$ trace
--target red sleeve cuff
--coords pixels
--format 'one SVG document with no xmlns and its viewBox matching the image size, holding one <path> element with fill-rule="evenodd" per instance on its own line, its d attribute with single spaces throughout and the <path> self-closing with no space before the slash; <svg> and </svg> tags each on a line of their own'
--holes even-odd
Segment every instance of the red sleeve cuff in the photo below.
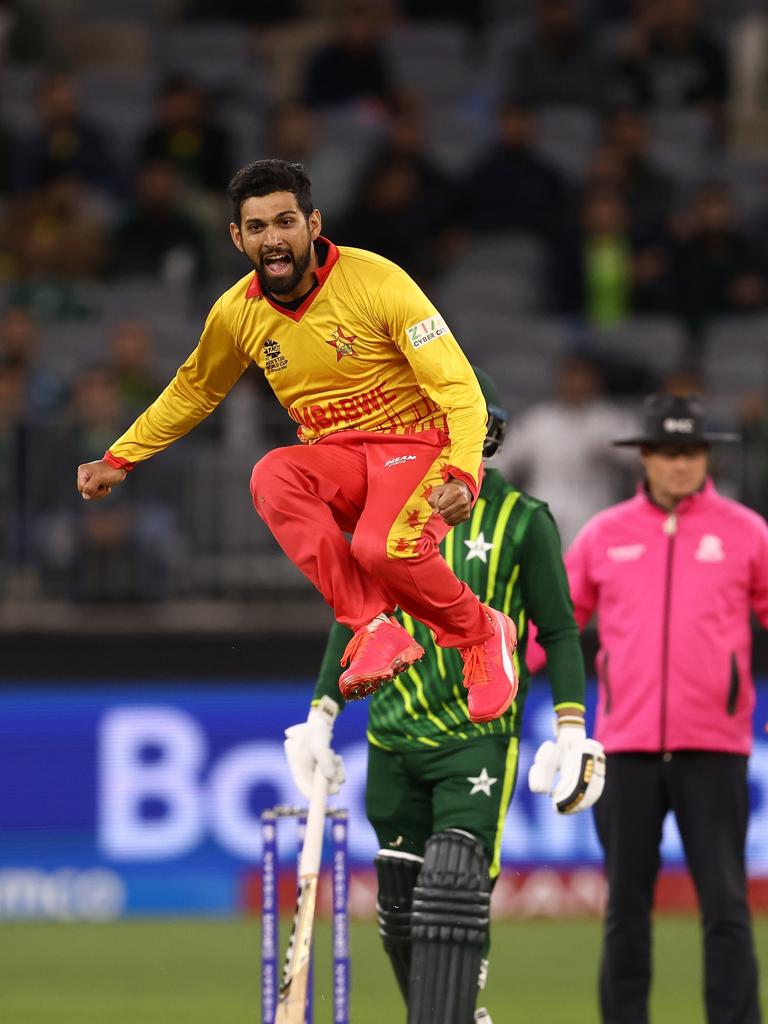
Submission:
<svg viewBox="0 0 768 1024">
<path fill-rule="evenodd" d="M 449 479 L 456 479 L 466 484 L 470 490 L 473 504 L 477 499 L 482 481 L 483 475 L 483 469 L 482 465 L 480 466 L 477 481 L 469 474 L 462 470 L 450 465 L 446 465 L 442 471 L 443 478 L 447 483 Z"/>
<path fill-rule="evenodd" d="M 103 461 L 105 461 L 113 467 L 123 469 L 129 472 L 133 470 L 134 464 L 124 459 L 115 456 L 108 450 L 103 457 Z"/>
</svg>

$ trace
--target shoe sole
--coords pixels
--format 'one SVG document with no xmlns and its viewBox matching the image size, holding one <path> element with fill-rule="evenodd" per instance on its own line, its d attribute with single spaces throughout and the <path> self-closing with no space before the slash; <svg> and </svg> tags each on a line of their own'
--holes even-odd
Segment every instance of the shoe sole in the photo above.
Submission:
<svg viewBox="0 0 768 1024">
<path fill-rule="evenodd" d="M 414 644 L 396 656 L 384 671 L 374 676 L 364 676 L 345 681 L 342 695 L 345 701 L 352 701 L 362 699 L 376 692 L 385 683 L 409 668 L 424 656 L 424 649 L 418 644 Z"/>
</svg>

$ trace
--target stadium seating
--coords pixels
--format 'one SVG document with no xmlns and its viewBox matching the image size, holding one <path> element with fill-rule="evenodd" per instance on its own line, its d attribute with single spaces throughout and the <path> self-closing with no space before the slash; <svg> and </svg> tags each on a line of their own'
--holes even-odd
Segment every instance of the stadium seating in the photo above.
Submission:
<svg viewBox="0 0 768 1024">
<path fill-rule="evenodd" d="M 472 314 L 452 316 L 450 325 L 471 360 L 492 375 L 500 394 L 514 411 L 545 398 L 550 394 L 555 364 L 568 350 L 572 339 L 567 324 L 561 319 L 519 315 L 508 312 L 476 311 Z"/>
<path fill-rule="evenodd" d="M 745 316 L 720 319 L 711 325 L 705 336 L 702 369 L 703 378 L 711 392 L 732 399 L 742 393 L 754 391 L 764 394 L 768 385 L 768 316 Z"/>
<path fill-rule="evenodd" d="M 460 26 L 450 22 L 430 21 L 422 24 L 416 23 L 399 25 L 389 33 L 386 42 L 387 58 L 396 79 L 406 89 L 415 91 L 433 101 L 443 104 L 461 99 L 472 93 L 476 86 L 475 69 L 468 59 L 468 38 Z"/>
<path fill-rule="evenodd" d="M 662 168 L 675 178 L 689 180 L 702 172 L 702 162 L 707 159 L 714 141 L 711 120 L 704 111 L 692 109 L 664 109 L 651 112 L 651 158 Z"/>
<path fill-rule="evenodd" d="M 686 352 L 687 334 L 679 322 L 668 317 L 638 316 L 620 325 L 592 332 L 592 346 L 595 352 L 636 363 L 654 370 L 663 375 L 677 369 L 683 361 Z"/>
<path fill-rule="evenodd" d="M 284 555 L 270 533 L 254 512 L 248 491 L 248 483 L 253 465 L 260 453 L 248 452 L 223 458 L 219 446 L 209 446 L 196 453 L 194 460 L 186 469 L 184 503 L 188 543 L 194 556 L 188 559 L 182 570 L 192 591 L 215 595 L 225 593 L 232 596 L 262 595 L 282 586 L 302 586 L 305 582 L 299 571 Z"/>
<path fill-rule="evenodd" d="M 473 237 L 455 264 L 441 279 L 435 290 L 439 308 L 452 318 L 471 319 L 476 315 L 485 313 L 502 315 L 518 312 L 529 312 L 544 308 L 546 299 L 544 279 L 546 252 L 542 244 L 532 236 L 500 234 L 486 237 Z"/>
<path fill-rule="evenodd" d="M 538 111 L 536 119 L 536 149 L 570 178 L 579 180 L 584 178 L 595 147 L 599 140 L 600 126 L 597 114 L 587 108 L 571 107 L 547 107 Z"/>
</svg>

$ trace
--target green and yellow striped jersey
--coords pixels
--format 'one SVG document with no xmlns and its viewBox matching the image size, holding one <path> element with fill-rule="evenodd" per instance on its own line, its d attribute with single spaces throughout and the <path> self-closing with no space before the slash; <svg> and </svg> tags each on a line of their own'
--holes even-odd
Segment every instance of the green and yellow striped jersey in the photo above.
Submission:
<svg viewBox="0 0 768 1024">
<path fill-rule="evenodd" d="M 398 609 L 397 617 L 426 650 L 424 658 L 379 690 L 369 701 L 368 741 L 387 750 L 427 749 L 483 735 L 519 735 L 521 716 L 529 684 L 525 658 L 529 619 L 536 623 L 539 641 L 545 649 L 555 704 L 584 704 L 584 670 L 579 638 L 562 559 L 558 532 L 546 504 L 510 486 L 497 471 L 487 469 L 480 493 L 469 520 L 453 528 L 440 547 L 449 566 L 486 603 L 507 613 L 518 629 L 518 648 L 514 659 L 520 682 L 516 701 L 505 715 L 490 723 L 474 724 L 469 719 L 463 682 L 463 663 L 458 651 L 437 646 L 429 629 Z M 336 623 L 331 632 L 315 690 L 315 701 L 326 693 L 343 704 L 338 690 L 339 660 L 352 632 Z"/>
</svg>

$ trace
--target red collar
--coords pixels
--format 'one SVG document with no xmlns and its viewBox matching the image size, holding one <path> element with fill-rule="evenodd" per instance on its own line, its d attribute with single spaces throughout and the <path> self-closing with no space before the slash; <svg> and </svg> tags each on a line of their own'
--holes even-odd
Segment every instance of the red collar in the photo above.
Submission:
<svg viewBox="0 0 768 1024">
<path fill-rule="evenodd" d="M 329 275 L 339 258 L 339 251 L 336 245 L 320 235 L 316 241 L 328 246 L 324 263 L 316 268 L 315 273 L 317 284 L 307 295 L 304 301 L 297 310 L 292 311 L 272 301 L 269 295 L 263 292 L 258 275 L 255 271 L 245 297 L 250 299 L 262 296 L 275 310 L 297 321 L 301 318 L 313 301 Z"/>
</svg>

